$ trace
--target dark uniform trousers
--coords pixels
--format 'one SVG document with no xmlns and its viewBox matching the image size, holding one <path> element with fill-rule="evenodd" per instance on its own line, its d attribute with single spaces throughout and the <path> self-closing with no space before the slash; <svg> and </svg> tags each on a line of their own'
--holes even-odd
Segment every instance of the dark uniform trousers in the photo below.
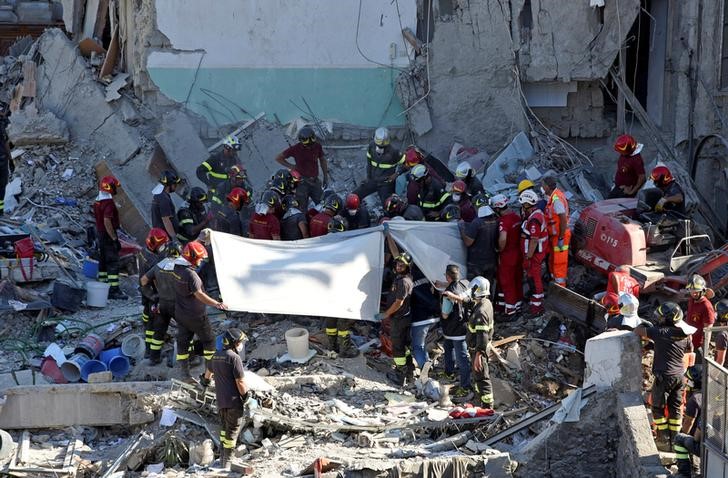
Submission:
<svg viewBox="0 0 728 478">
<path fill-rule="evenodd" d="M 406 315 L 392 318 L 391 323 L 390 336 L 392 343 L 392 354 L 394 363 L 396 367 L 402 367 L 407 365 L 408 359 L 411 355 L 410 347 L 411 343 L 411 314 L 409 313 Z"/>
<path fill-rule="evenodd" d="M 143 308 L 141 316 L 145 332 L 145 348 L 148 353 L 152 351 L 152 347 L 154 332 L 154 313 L 153 311 L 154 305 L 152 301 L 146 297 L 142 295 L 142 304 Z"/>
<path fill-rule="evenodd" d="M 216 351 L 215 336 L 212 329 L 211 324 L 207 316 L 199 317 L 175 317 L 178 326 L 177 341 L 177 360 L 188 360 L 190 357 L 190 347 L 193 337 L 196 335 L 202 347 L 202 352 L 206 361 L 210 360 Z"/>
<path fill-rule="evenodd" d="M 683 379 L 682 375 L 665 375 L 660 373 L 656 373 L 652 390 L 652 407 L 654 422 L 659 434 L 669 430 L 669 434 L 674 436 L 680 431 L 682 423 L 682 413 L 681 409 L 682 405 Z M 667 404 L 668 412 L 668 416 L 665 416 L 664 409 Z"/>
<path fill-rule="evenodd" d="M 471 349 L 470 354 L 472 358 L 472 365 L 471 369 L 473 385 L 482 406 L 492 407 L 493 401 L 493 390 L 489 370 L 489 365 L 487 356 L 487 352 L 476 353 L 475 349 Z M 480 360 L 480 371 L 476 371 L 475 361 Z M 491 340 L 488 337 L 488 342 Z"/>
<path fill-rule="evenodd" d="M 679 476 L 689 477 L 692 476 L 697 476 L 698 473 L 693 473 L 694 470 L 699 472 L 698 460 L 693 457 L 700 457 L 701 453 L 700 446 L 700 442 L 690 435 L 682 433 L 678 433 L 673 440 L 673 447 L 676 458 Z"/>
<path fill-rule="evenodd" d="M 116 246 L 116 242 L 112 240 L 105 231 L 100 231 L 98 242 L 100 256 L 99 261 L 99 270 L 98 277 L 99 281 L 107 283 L 112 287 L 119 288 L 119 276 L 120 262 L 119 253 Z"/>
<path fill-rule="evenodd" d="M 349 319 L 345 319 L 330 317 L 325 317 L 325 327 L 326 335 L 331 339 L 339 337 L 349 337 L 353 321 Z"/>
<path fill-rule="evenodd" d="M 175 306 L 174 302 L 160 300 L 158 305 L 154 306 L 150 319 L 152 334 L 150 341 L 150 351 L 152 359 L 159 359 L 161 355 L 161 350 L 164 344 L 165 339 L 170 322 L 174 315 Z"/>
<path fill-rule="evenodd" d="M 390 181 L 370 179 L 364 182 L 356 188 L 353 192 L 358 195 L 362 199 L 376 192 L 378 195 L 383 205 L 387 198 L 395 192 L 395 181 Z"/>
<path fill-rule="evenodd" d="M 223 448 L 230 450 L 235 449 L 238 437 L 242 428 L 244 415 L 244 408 L 219 408 L 219 414 L 221 421 L 220 441 Z"/>
</svg>

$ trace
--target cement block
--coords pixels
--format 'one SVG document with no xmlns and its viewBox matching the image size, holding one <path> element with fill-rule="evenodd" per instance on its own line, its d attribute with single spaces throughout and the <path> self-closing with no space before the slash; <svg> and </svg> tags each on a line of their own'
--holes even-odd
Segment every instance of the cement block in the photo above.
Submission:
<svg viewBox="0 0 728 478">
<path fill-rule="evenodd" d="M 585 349 L 585 359 L 586 365 L 584 387 L 595 385 L 601 390 L 612 388 L 621 392 L 637 392 L 641 390 L 642 383 L 641 352 L 640 342 L 638 336 L 632 332 L 626 331 L 614 331 L 603 333 L 588 340 Z"/>
<path fill-rule="evenodd" d="M 11 429 L 55 428 L 81 425 L 88 426 L 133 425 L 148 423 L 154 420 L 154 407 L 150 405 L 152 395 L 162 395 L 170 390 L 170 382 L 114 382 L 110 383 L 20 386 L 7 390 L 6 402 L 0 410 L 0 429 Z"/>
<path fill-rule="evenodd" d="M 5 394 L 5 391 L 10 388 L 15 387 L 17 383 L 15 379 L 11 373 L 0 374 L 0 396 Z"/>
<path fill-rule="evenodd" d="M 67 144 L 70 136 L 68 127 L 65 121 L 55 116 L 52 112 L 48 111 L 39 113 L 32 108 L 25 110 L 20 110 L 12 115 L 8 131 L 9 139 L 17 146 L 35 145 L 56 144 Z"/>
<path fill-rule="evenodd" d="M 407 116 L 410 128 L 417 136 L 421 136 L 431 131 L 433 127 L 432 120 L 426 101 L 421 101 L 415 105 L 407 112 Z"/>
<path fill-rule="evenodd" d="M 19 386 L 35 385 L 35 375 L 33 370 L 22 370 L 14 372 L 15 378 Z"/>
<path fill-rule="evenodd" d="M 636 478 L 666 476 L 666 471 L 660 462 L 660 457 L 652 435 L 650 422 L 640 392 L 618 393 L 617 400 L 617 419 L 620 432 L 620 437 L 618 445 L 616 462 L 617 466 L 617 476 L 632 477 Z"/>
<path fill-rule="evenodd" d="M 186 179 L 190 185 L 204 187 L 197 178 L 195 173 L 197 166 L 208 158 L 209 154 L 192 124 L 185 113 L 179 110 L 173 110 L 164 115 L 160 132 L 155 137 L 163 151 L 169 164 L 182 176 Z"/>
<path fill-rule="evenodd" d="M 102 372 L 92 373 L 88 375 L 87 383 L 100 383 L 111 382 L 113 379 L 112 373 L 109 371 Z"/>
</svg>

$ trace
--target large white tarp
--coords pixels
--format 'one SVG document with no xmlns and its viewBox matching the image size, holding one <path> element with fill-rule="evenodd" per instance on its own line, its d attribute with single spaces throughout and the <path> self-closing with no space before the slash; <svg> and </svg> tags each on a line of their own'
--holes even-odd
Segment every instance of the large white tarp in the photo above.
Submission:
<svg viewBox="0 0 728 478">
<path fill-rule="evenodd" d="M 319 316 L 371 320 L 379 310 L 383 267 L 383 236 L 381 227 L 357 231 L 352 231 L 297 241 L 276 241 L 254 240 L 217 232 L 211 233 L 211 238 L 217 276 L 222 298 L 231 310 L 266 313 Z"/>
</svg>

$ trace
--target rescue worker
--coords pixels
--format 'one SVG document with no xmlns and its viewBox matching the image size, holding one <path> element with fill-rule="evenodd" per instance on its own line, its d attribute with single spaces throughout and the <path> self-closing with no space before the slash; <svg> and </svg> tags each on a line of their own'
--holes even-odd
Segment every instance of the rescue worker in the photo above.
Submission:
<svg viewBox="0 0 728 478">
<path fill-rule="evenodd" d="M 282 208 L 284 212 L 280 226 L 280 230 L 281 240 L 287 241 L 303 239 L 310 237 L 309 233 L 308 222 L 305 214 L 301 211 L 298 201 L 294 195 L 288 195 L 283 199 Z"/>
<path fill-rule="evenodd" d="M 685 207 L 684 194 L 682 189 L 676 181 L 669 169 L 665 166 L 656 166 L 652 172 L 650 178 L 663 195 L 658 201 L 654 207 L 654 212 L 673 211 L 684 215 L 686 212 Z"/>
<path fill-rule="evenodd" d="M 599 299 L 600 303 L 606 310 L 604 317 L 606 321 L 606 330 L 620 330 L 622 325 L 622 317 L 619 302 L 619 296 L 615 293 L 607 292 Z"/>
<path fill-rule="evenodd" d="M 403 163 L 399 166 L 400 173 L 396 180 L 395 190 L 395 194 L 406 199 L 409 204 L 416 204 L 420 186 L 418 182 L 412 180 L 411 175 L 411 169 L 420 163 L 425 166 L 429 175 L 444 183 L 441 177 L 433 167 L 426 160 L 422 151 L 415 146 L 409 146 L 403 155 Z"/>
<path fill-rule="evenodd" d="M 497 245 L 498 255 L 497 278 L 498 289 L 496 305 L 505 315 L 507 319 L 514 318 L 522 305 L 523 293 L 522 281 L 523 277 L 522 269 L 523 257 L 520 240 L 521 232 L 521 220 L 519 215 L 508 207 L 508 199 L 505 195 L 499 194 L 491 198 L 490 205 L 498 217 L 498 241 Z"/>
<path fill-rule="evenodd" d="M 340 214 L 348 222 L 349 229 L 353 230 L 366 228 L 370 226 L 370 219 L 369 212 L 366 206 L 362 205 L 359 196 L 354 193 L 351 193 L 346 196 L 344 208 Z"/>
<path fill-rule="evenodd" d="M 226 204 L 223 208 L 218 208 L 215 217 L 215 230 L 226 233 L 238 236 L 243 236 L 244 229 L 241 214 L 243 208 L 250 204 L 250 196 L 247 190 L 240 187 L 234 187 L 226 196 Z"/>
<path fill-rule="evenodd" d="M 535 183 L 529 179 L 525 179 L 520 181 L 517 187 L 517 191 L 519 196 L 523 191 L 529 190 L 533 191 L 539 199 L 536 205 L 541 211 L 546 212 L 546 207 L 547 201 L 540 197 L 539 191 L 536 191 Z"/>
<path fill-rule="evenodd" d="M 476 176 L 476 171 L 466 160 L 457 165 L 455 173 L 456 178 L 463 181 L 467 187 L 466 192 L 471 197 L 484 192 L 484 188 L 482 182 Z"/>
<path fill-rule="evenodd" d="M 161 363 L 161 351 L 164 344 L 169 325 L 175 314 L 175 286 L 176 280 L 174 271 L 175 261 L 182 254 L 178 243 L 168 243 L 165 248 L 166 257 L 162 259 L 153 267 L 140 277 L 140 282 L 143 291 L 148 291 L 144 294 L 151 299 L 150 318 L 152 322 L 153 335 L 151 340 L 149 362 L 151 366 Z M 151 288 L 153 295 L 148 295 Z"/>
<path fill-rule="evenodd" d="M 610 292 L 618 295 L 620 293 L 628 293 L 636 297 L 639 297 L 640 289 L 639 282 L 631 276 L 629 266 L 623 265 L 615 268 L 614 271 L 609 272 L 607 279 L 607 286 L 606 293 Z"/>
<path fill-rule="evenodd" d="M 611 318 L 607 323 L 607 328 L 632 331 L 637 327 L 641 325 L 650 326 L 649 322 L 645 321 L 639 317 L 638 311 L 639 307 L 639 300 L 633 295 L 629 293 L 620 292 L 618 296 L 617 303 L 619 314 Z"/>
<path fill-rule="evenodd" d="M 459 223 L 461 219 L 460 210 L 458 206 L 454 204 L 449 204 L 441 211 L 439 219 L 440 222 L 450 222 Z"/>
<path fill-rule="evenodd" d="M 725 362 L 726 354 L 726 350 L 728 350 L 728 331 L 725 330 L 713 335 L 715 339 L 715 361 L 722 366 Z M 728 326 L 728 299 L 719 300 L 715 305 L 716 320 L 720 326 Z"/>
<path fill-rule="evenodd" d="M 220 468 L 229 469 L 231 461 L 244 420 L 245 406 L 249 399 L 249 390 L 245 381 L 243 364 L 240 354 L 243 348 L 246 336 L 240 329 L 232 328 L 227 330 L 223 336 L 223 349 L 216 352 L 207 363 L 206 370 L 199 380 L 203 387 L 208 387 L 214 378 L 218 413 L 220 418 L 221 425 L 220 436 Z"/>
<path fill-rule="evenodd" d="M 376 129 L 373 140 L 370 144 L 366 156 L 367 161 L 366 176 L 366 180 L 355 189 L 354 193 L 362 200 L 368 196 L 376 192 L 382 203 L 392 194 L 395 192 L 395 180 L 397 176 L 397 167 L 405 161 L 401 154 L 391 143 L 388 129 L 380 127 Z"/>
<path fill-rule="evenodd" d="M 240 188 L 247 192 L 248 201 L 240 207 L 238 214 L 240 218 L 241 226 L 243 233 L 247 234 L 248 227 L 252 213 L 252 207 L 251 203 L 253 195 L 253 190 L 252 186 L 248 180 L 247 173 L 241 164 L 237 164 L 230 167 L 228 171 L 228 179 L 218 186 L 216 198 L 227 199 L 234 188 Z M 217 214 L 220 209 L 224 209 L 227 203 L 219 204 L 213 199 L 210 204 L 213 214 Z"/>
<path fill-rule="evenodd" d="M 7 133 L 7 129 L 11 112 L 7 103 L 0 101 L 0 216 L 4 215 L 4 201 L 5 193 L 8 182 L 9 176 L 14 170 L 14 164 L 12 158 L 10 143 L 9 138 Z"/>
<path fill-rule="evenodd" d="M 317 204 L 321 202 L 324 190 L 328 187 L 329 179 L 328 164 L 321 145 L 317 140 L 314 130 L 309 126 L 305 126 L 298 132 L 298 143 L 288 148 L 278 155 L 275 160 L 287 169 L 296 171 L 300 174 L 301 178 L 296 190 L 296 196 L 301 207 L 308 208 L 309 198 Z M 323 188 L 319 175 L 319 166 L 323 175 Z M 294 158 L 294 164 L 288 163 L 287 158 Z"/>
<path fill-rule="evenodd" d="M 700 426 L 702 411 L 702 383 L 703 367 L 701 363 L 688 368 L 685 374 L 687 390 L 691 391 L 685 407 L 685 414 L 681 432 L 676 435 L 673 441 L 673 449 L 676 459 L 679 477 L 691 478 L 700 474 L 699 462 L 693 456 L 700 457 L 700 443 L 702 431 Z"/>
<path fill-rule="evenodd" d="M 467 187 L 464 181 L 460 180 L 456 180 L 452 186 L 451 197 L 452 203 L 459 207 L 462 219 L 467 223 L 473 222 L 477 215 L 476 208 L 470 198 L 470 194 L 466 191 Z M 487 198 L 485 201 L 485 205 L 487 205 Z M 477 197 L 482 197 L 478 195 Z"/>
<path fill-rule="evenodd" d="M 468 277 L 483 276 L 491 283 L 495 278 L 498 260 L 499 220 L 489 205 L 483 205 L 478 210 L 478 217 L 469 223 L 459 222 L 460 237 L 467 248 L 467 265 Z"/>
<path fill-rule="evenodd" d="M 547 176 L 542 179 L 542 187 L 548 199 L 546 210 L 546 216 L 548 224 L 548 235 L 551 248 L 548 252 L 549 258 L 549 270 L 556 284 L 565 287 L 568 269 L 569 246 L 571 237 L 571 231 L 568 227 L 569 211 L 568 202 L 565 195 L 557 186 L 556 178 L 552 176 Z"/>
<path fill-rule="evenodd" d="M 177 236 L 181 243 L 184 244 L 196 239 L 200 232 L 207 227 L 212 221 L 213 217 L 211 213 L 207 211 L 205 204 L 208 200 L 208 196 L 202 188 L 198 187 L 193 187 L 190 191 L 187 203 L 187 207 L 180 209 L 177 214 L 179 225 L 179 230 Z"/>
<path fill-rule="evenodd" d="M 328 233 L 333 233 L 344 232 L 348 230 L 348 224 L 346 220 L 341 215 L 336 215 L 329 221 L 327 225 L 327 229 Z"/>
<path fill-rule="evenodd" d="M 140 283 L 142 295 L 142 321 L 145 331 L 145 358 L 149 358 L 152 350 L 154 331 L 154 323 L 152 311 L 152 307 L 156 301 L 157 293 L 153 283 L 149 285 L 146 289 L 141 279 L 151 270 L 166 256 L 166 250 L 169 243 L 169 237 L 163 229 L 157 228 L 152 228 L 149 232 L 145 240 L 146 254 L 143 254 L 143 265 L 140 265 Z"/>
<path fill-rule="evenodd" d="M 280 240 L 281 234 L 280 220 L 276 216 L 275 211 L 281 208 L 279 195 L 272 191 L 266 191 L 262 196 L 261 200 L 256 206 L 255 213 L 251 219 L 249 226 L 249 233 L 248 237 L 252 239 Z"/>
<path fill-rule="evenodd" d="M 419 268 L 413 265 L 412 269 L 413 287 L 411 302 L 411 329 L 410 327 L 412 356 L 420 368 L 424 367 L 425 363 L 429 362 L 430 358 L 426 348 L 426 341 L 429 330 L 440 321 L 440 310 L 438 298 L 435 294 L 429 281 Z"/>
<path fill-rule="evenodd" d="M 631 135 L 625 134 L 618 137 L 614 147 L 615 151 L 620 155 L 618 160 L 615 174 L 613 187 L 609 194 L 609 198 L 631 198 L 635 197 L 646 181 L 646 175 L 644 167 L 644 163 L 640 153 L 644 145 L 637 142 Z"/>
<path fill-rule="evenodd" d="M 449 264 L 446 269 L 445 276 L 447 285 L 443 294 L 441 309 L 441 319 L 440 324 L 442 329 L 444 354 L 443 358 L 445 374 L 449 376 L 454 373 L 456 360 L 459 373 L 459 386 L 451 391 L 451 395 L 457 398 L 464 398 L 470 394 L 471 382 L 471 374 L 470 359 L 466 342 L 468 313 L 464 301 L 469 289 L 468 282 L 460 277 L 460 267 L 454 264 Z"/>
<path fill-rule="evenodd" d="M 430 176 L 425 166 L 421 164 L 414 166 L 411 173 L 413 180 L 418 182 L 420 186 L 420 190 L 418 194 L 418 206 L 421 208 L 426 220 L 437 220 L 441 211 L 450 202 L 450 194 L 446 191 L 443 183 Z"/>
<path fill-rule="evenodd" d="M 196 175 L 199 180 L 207 186 L 208 192 L 211 202 L 219 204 L 223 203 L 224 197 L 218 190 L 221 185 L 228 179 L 228 172 L 230 168 L 238 163 L 237 151 L 241 150 L 241 144 L 239 139 L 233 135 L 229 135 L 223 141 L 222 150 L 199 165 L 196 170 Z"/>
<path fill-rule="evenodd" d="M 703 328 L 712 327 L 716 318 L 715 310 L 710 301 L 708 295 L 712 296 L 712 290 L 708 289 L 704 278 L 698 274 L 694 274 L 686 286 L 686 290 L 691 294 L 688 303 L 686 322 L 697 329 L 692 336 L 692 343 L 695 351 L 702 350 L 704 338 Z"/>
<path fill-rule="evenodd" d="M 468 348 L 472 357 L 472 369 L 474 390 L 481 407 L 493 409 L 493 389 L 490 377 L 488 358 L 488 345 L 492 338 L 494 323 L 493 305 L 490 300 L 490 283 L 485 277 L 477 276 L 471 282 L 469 291 L 471 304 L 467 325 L 468 331 L 467 338 Z"/>
<path fill-rule="evenodd" d="M 414 204 L 410 204 L 399 196 L 395 194 L 393 194 L 385 200 L 383 207 L 386 218 L 391 219 L 395 217 L 402 217 L 406 220 L 420 221 L 424 220 L 424 215 L 420 207 Z"/>
<path fill-rule="evenodd" d="M 522 216 L 525 218 L 522 223 L 522 237 L 521 241 L 523 257 L 523 269 L 525 273 L 531 294 L 529 302 L 531 315 L 538 315 L 544 312 L 543 302 L 544 298 L 544 289 L 542 279 L 542 267 L 547 255 L 546 246 L 548 239 L 546 220 L 544 213 L 536 207 L 539 198 L 533 191 L 526 190 L 518 197 L 522 208 Z"/>
<path fill-rule="evenodd" d="M 113 176 L 104 176 L 99 183 L 99 192 L 94 204 L 94 214 L 99 250 L 99 267 L 98 280 L 109 284 L 109 299 L 125 300 L 129 298 L 121 290 L 119 286 L 119 275 L 120 263 L 119 252 L 121 248 L 118 233 L 120 226 L 118 210 L 113 199 L 121 185 L 119 181 Z"/>
<path fill-rule="evenodd" d="M 310 237 L 317 237 L 322 236 L 328 233 L 328 225 L 332 218 L 340 212 L 342 208 L 342 203 L 340 197 L 335 194 L 330 194 L 324 201 L 322 211 L 320 212 L 311 219 L 309 223 L 309 229 Z"/>
<path fill-rule="evenodd" d="M 414 376 L 414 365 L 409 347 L 411 338 L 410 330 L 411 324 L 411 298 L 414 286 L 410 272 L 412 264 L 412 258 L 408 253 L 404 252 L 394 258 L 396 276 L 387 297 L 387 304 L 384 312 L 377 313 L 374 320 L 381 321 L 391 319 L 391 324 L 390 339 L 391 337 L 394 369 L 387 373 L 387 378 L 399 386 L 403 386 Z"/>
<path fill-rule="evenodd" d="M 639 336 L 654 341 L 654 356 L 652 369 L 654 376 L 654 382 L 652 390 L 652 409 L 654 420 L 657 430 L 657 440 L 658 448 L 669 451 L 672 439 L 681 429 L 682 421 L 684 354 L 692 352 L 692 344 L 689 336 L 697 330 L 683 321 L 683 313 L 678 304 L 671 302 L 665 302 L 657 307 L 655 314 L 657 321 L 657 325 L 650 327 L 640 326 L 633 330 Z M 668 408 L 668 416 L 665 415 L 665 404 Z"/>
<path fill-rule="evenodd" d="M 206 313 L 206 306 L 212 306 L 220 310 L 227 310 L 227 306 L 224 302 L 215 300 L 208 295 L 204 290 L 202 281 L 195 270 L 199 268 L 204 260 L 208 257 L 207 251 L 201 243 L 196 241 L 190 241 L 184 248 L 180 257 L 175 260 L 173 269 L 175 280 L 175 306 L 174 317 L 178 327 L 177 340 L 177 354 L 176 359 L 180 369 L 180 378 L 188 383 L 192 381 L 189 362 L 190 356 L 189 348 L 193 337 L 197 336 L 202 345 L 205 362 L 211 360 L 216 350 L 215 338 L 210 321 Z"/>
<path fill-rule="evenodd" d="M 174 204 L 171 197 L 171 193 L 174 193 L 181 182 L 180 178 L 174 171 L 166 170 L 161 173 L 158 186 L 153 190 L 152 208 L 151 209 L 152 227 L 159 228 L 165 230 L 171 241 L 177 241 L 177 232 L 179 229 L 179 225 Z"/>
</svg>

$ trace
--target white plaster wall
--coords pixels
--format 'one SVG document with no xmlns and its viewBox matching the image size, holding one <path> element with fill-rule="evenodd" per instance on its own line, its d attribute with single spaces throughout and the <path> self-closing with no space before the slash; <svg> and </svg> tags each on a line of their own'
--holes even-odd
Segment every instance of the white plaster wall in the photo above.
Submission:
<svg viewBox="0 0 728 478">
<path fill-rule="evenodd" d="M 401 27 L 410 27 L 414 32 L 416 25 L 416 0 L 398 0 L 400 17 L 395 2 L 390 0 L 155 0 L 158 29 L 169 38 L 175 50 L 205 50 L 203 68 L 287 68 L 326 67 L 357 68 L 378 66 L 364 59 L 356 47 L 356 26 L 361 1 L 361 17 L 359 29 L 359 46 L 364 54 L 372 60 L 388 65 L 392 64 L 390 44 L 396 44 L 395 67 L 409 64 L 405 50 L 407 46 L 401 35 Z M 167 51 L 150 53 L 147 64 L 148 68 L 197 68 L 201 54 L 182 54 Z"/>
</svg>

